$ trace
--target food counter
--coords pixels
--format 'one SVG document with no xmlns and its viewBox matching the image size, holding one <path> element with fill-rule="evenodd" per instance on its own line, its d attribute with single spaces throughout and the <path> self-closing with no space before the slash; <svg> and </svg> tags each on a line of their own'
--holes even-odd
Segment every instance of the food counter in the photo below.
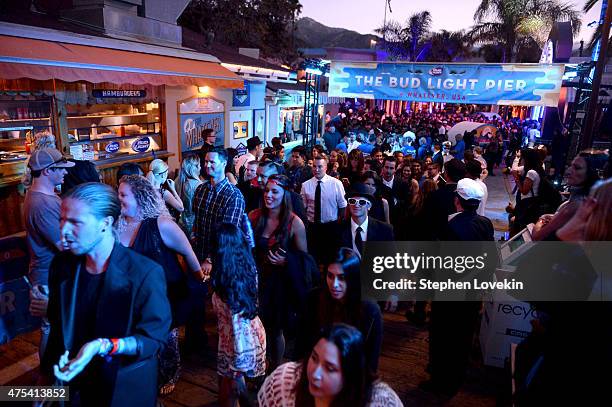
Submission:
<svg viewBox="0 0 612 407">
<path fill-rule="evenodd" d="M 116 186 L 116 174 L 122 163 L 135 162 L 146 172 L 150 161 L 156 158 L 166 158 L 174 155 L 167 151 L 164 116 L 163 87 L 158 86 L 140 85 L 138 90 L 128 92 L 124 90 L 136 86 L 122 85 L 123 93 L 131 97 L 100 97 L 102 89 L 115 89 L 119 86 L 109 84 L 71 83 L 56 81 L 53 88 L 46 81 L 1 81 L 3 86 L 0 90 L 0 237 L 23 231 L 23 203 L 25 189 L 21 182 L 28 156 L 33 145 L 35 134 L 46 131 L 55 136 L 55 146 L 66 155 L 78 160 L 92 161 L 98 170 L 101 180 L 109 185 Z"/>
</svg>

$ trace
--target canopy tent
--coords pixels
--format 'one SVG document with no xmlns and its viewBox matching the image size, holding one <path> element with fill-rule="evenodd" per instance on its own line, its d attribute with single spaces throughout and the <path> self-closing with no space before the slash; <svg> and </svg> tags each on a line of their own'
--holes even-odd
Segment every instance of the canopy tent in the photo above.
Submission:
<svg viewBox="0 0 612 407">
<path fill-rule="evenodd" d="M 0 76 L 4 79 L 14 79 L 27 78 L 39 80 L 57 79 L 67 82 L 84 81 L 94 83 L 169 85 L 174 86 L 186 85 L 207 86 L 219 88 L 242 88 L 244 80 L 217 63 L 197 60 L 186 57 L 176 57 L 100 47 L 2 35 L 0 35 Z"/>
<path fill-rule="evenodd" d="M 447 133 L 449 137 L 455 137 L 459 135 L 463 136 L 465 132 L 469 132 L 476 131 L 476 138 L 478 138 L 485 134 L 489 133 L 495 135 L 498 129 L 493 125 L 484 123 L 467 121 L 463 121 L 454 125 Z"/>
</svg>

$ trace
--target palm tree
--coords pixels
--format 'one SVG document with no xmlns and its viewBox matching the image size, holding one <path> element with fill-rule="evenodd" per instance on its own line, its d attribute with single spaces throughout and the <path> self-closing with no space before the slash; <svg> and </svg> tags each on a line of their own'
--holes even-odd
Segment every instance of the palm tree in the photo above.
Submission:
<svg viewBox="0 0 612 407">
<path fill-rule="evenodd" d="M 406 37 L 409 42 L 409 52 L 411 61 L 418 61 L 421 56 L 425 41 L 430 31 L 432 21 L 430 11 L 422 11 L 412 15 L 408 20 L 408 24 L 406 28 Z"/>
<path fill-rule="evenodd" d="M 463 30 L 454 32 L 443 30 L 442 31 L 431 34 L 427 42 L 425 54 L 426 55 L 425 60 L 429 62 L 453 62 L 470 56 L 471 54 L 469 39 L 465 32 Z"/>
<path fill-rule="evenodd" d="M 574 9 L 573 5 L 568 3 L 562 3 L 557 0 L 482 0 L 474 15 L 475 24 L 470 33 L 474 42 L 484 45 L 498 44 L 502 46 L 502 62 L 512 62 L 516 60 L 521 45 L 535 42 L 541 47 L 554 23 L 558 21 L 570 21 L 574 35 L 578 34 L 581 24 L 580 15 L 578 11 Z"/>
<path fill-rule="evenodd" d="M 393 21 L 389 21 L 386 25 L 374 30 L 378 34 L 382 35 L 385 40 L 384 46 L 389 53 L 392 59 L 407 59 L 413 62 L 423 58 L 423 53 L 430 30 L 432 21 L 431 14 L 427 11 L 421 11 L 410 16 L 407 21 L 404 27 L 400 23 Z"/>
</svg>

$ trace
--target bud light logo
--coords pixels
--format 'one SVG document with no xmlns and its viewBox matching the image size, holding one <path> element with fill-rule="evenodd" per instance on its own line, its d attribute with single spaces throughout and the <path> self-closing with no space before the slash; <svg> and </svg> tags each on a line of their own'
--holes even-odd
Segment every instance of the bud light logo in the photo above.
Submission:
<svg viewBox="0 0 612 407">
<path fill-rule="evenodd" d="M 132 144 L 132 150 L 138 153 L 146 152 L 149 148 L 151 144 L 150 139 L 149 137 L 142 137 L 144 138 L 139 138 L 135 140 Z"/>
<path fill-rule="evenodd" d="M 429 74 L 433 76 L 438 76 L 443 74 L 443 68 L 441 67 L 435 67 L 429 70 Z"/>
<path fill-rule="evenodd" d="M 120 144 L 118 142 L 114 141 L 113 141 L 109 143 L 108 143 L 105 148 L 105 151 L 109 153 L 113 153 L 117 152 L 120 148 Z"/>
</svg>

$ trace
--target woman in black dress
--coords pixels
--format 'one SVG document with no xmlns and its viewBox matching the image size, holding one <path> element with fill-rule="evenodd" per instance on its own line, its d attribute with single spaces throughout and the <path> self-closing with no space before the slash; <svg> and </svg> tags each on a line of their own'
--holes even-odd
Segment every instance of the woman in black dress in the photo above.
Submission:
<svg viewBox="0 0 612 407">
<path fill-rule="evenodd" d="M 291 295 L 291 287 L 287 267 L 287 254 L 291 251 L 307 252 L 306 232 L 304 224 L 292 210 L 288 177 L 281 175 L 272 175 L 268 180 L 264 194 L 264 208 L 252 210 L 249 214 L 249 218 L 253 227 L 256 242 L 255 253 L 256 262 L 259 274 L 259 287 L 260 315 L 266 331 L 267 339 L 267 351 L 270 367 L 273 370 L 281 363 L 285 349 L 285 341 L 283 333 L 288 324 Z"/>
<path fill-rule="evenodd" d="M 168 297 L 172 312 L 172 323 L 167 345 L 160 355 L 160 394 L 168 394 L 173 390 L 179 378 L 180 358 L 178 347 L 178 327 L 186 322 L 188 290 L 186 276 L 182 271 L 177 255 L 182 255 L 189 269 L 201 280 L 205 278 L 198 260 L 185 234 L 170 216 L 160 194 L 146 178 L 136 175 L 122 177 L 119 186 L 119 197 L 121 204 L 121 215 L 118 222 L 118 233 L 120 243 L 153 260 L 163 267 L 166 279 Z"/>
<path fill-rule="evenodd" d="M 362 333 L 364 340 L 364 350 L 367 366 L 370 372 L 376 373 L 382 344 L 383 326 L 382 315 L 378 304 L 369 300 L 362 300 L 360 286 L 360 258 L 351 248 L 341 248 L 338 253 L 336 261 L 328 265 L 325 270 L 323 284 L 320 289 L 311 291 L 308 307 L 309 312 L 305 321 L 302 325 L 303 332 L 298 338 L 298 353 L 305 355 L 313 346 L 320 330 L 337 323 L 344 323 L 357 327 Z"/>
</svg>

